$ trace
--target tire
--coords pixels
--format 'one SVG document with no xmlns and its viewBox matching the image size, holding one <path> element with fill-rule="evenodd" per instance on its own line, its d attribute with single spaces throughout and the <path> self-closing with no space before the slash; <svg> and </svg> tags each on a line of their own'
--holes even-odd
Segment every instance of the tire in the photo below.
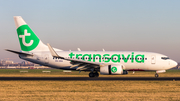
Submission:
<svg viewBox="0 0 180 101">
<path fill-rule="evenodd" d="M 89 75 L 89 77 L 94 77 L 95 76 L 94 73 L 90 72 Z"/>
<path fill-rule="evenodd" d="M 160 76 L 156 73 L 155 76 L 157 78 Z"/>
<path fill-rule="evenodd" d="M 99 73 L 97 72 L 93 74 L 96 76 L 94 77 L 99 77 Z"/>
</svg>

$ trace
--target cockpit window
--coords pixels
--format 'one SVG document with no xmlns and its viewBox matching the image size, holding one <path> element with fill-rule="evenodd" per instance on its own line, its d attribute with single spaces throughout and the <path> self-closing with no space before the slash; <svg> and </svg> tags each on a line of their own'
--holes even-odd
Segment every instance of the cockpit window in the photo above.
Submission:
<svg viewBox="0 0 180 101">
<path fill-rule="evenodd" d="M 169 57 L 162 57 L 160 58 L 164 60 L 171 59 Z"/>
</svg>

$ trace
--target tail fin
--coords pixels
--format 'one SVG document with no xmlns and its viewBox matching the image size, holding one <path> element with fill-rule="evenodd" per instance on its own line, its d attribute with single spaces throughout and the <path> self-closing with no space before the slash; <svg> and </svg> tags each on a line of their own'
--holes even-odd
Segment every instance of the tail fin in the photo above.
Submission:
<svg viewBox="0 0 180 101">
<path fill-rule="evenodd" d="M 24 51 L 47 51 L 49 50 L 47 46 L 44 44 L 42 42 L 30 28 L 22 18 L 21 16 L 14 16 L 14 19 L 15 23 L 18 36 L 20 45 L 21 46 L 21 50 Z"/>
</svg>

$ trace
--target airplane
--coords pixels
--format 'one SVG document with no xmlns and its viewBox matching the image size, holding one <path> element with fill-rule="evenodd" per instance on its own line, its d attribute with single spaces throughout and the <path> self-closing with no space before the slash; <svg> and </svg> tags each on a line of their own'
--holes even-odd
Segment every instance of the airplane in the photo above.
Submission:
<svg viewBox="0 0 180 101">
<path fill-rule="evenodd" d="M 31 29 L 23 19 L 21 16 L 14 16 L 14 19 L 18 37 L 21 49 L 21 51 L 17 51 L 8 49 L 5 50 L 19 55 L 20 58 L 34 63 L 53 68 L 67 70 L 85 71 L 89 71 L 89 77 L 99 77 L 99 73 L 105 75 L 121 75 L 128 74 L 128 71 L 155 71 L 155 77 L 159 77 L 158 73 L 163 73 L 167 70 L 176 66 L 177 66 L 177 62 L 171 59 L 167 56 L 162 54 L 152 52 L 130 51 L 81 51 L 79 48 L 78 51 L 64 51 L 60 49 L 54 48 L 49 44 L 45 45 L 37 36 Z"/>
</svg>

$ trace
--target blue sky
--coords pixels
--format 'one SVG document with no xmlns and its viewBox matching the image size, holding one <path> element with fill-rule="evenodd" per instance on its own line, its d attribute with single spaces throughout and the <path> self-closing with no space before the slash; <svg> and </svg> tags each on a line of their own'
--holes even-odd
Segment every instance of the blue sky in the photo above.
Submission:
<svg viewBox="0 0 180 101">
<path fill-rule="evenodd" d="M 21 61 L 18 56 L 3 50 L 7 48 L 9 49 L 20 50 L 20 48 L 16 32 L 13 16 L 21 16 L 44 43 L 50 43 L 54 47 L 64 50 L 77 50 L 78 46 L 82 50 L 102 50 L 103 47 L 105 50 L 134 51 L 147 51 L 161 53 L 166 55 L 180 63 L 180 60 L 180 19 L 180 0 L 0 0 L 0 35 L 1 33 L 0 42 L 0 59 L 11 58 L 15 61 Z"/>
</svg>

